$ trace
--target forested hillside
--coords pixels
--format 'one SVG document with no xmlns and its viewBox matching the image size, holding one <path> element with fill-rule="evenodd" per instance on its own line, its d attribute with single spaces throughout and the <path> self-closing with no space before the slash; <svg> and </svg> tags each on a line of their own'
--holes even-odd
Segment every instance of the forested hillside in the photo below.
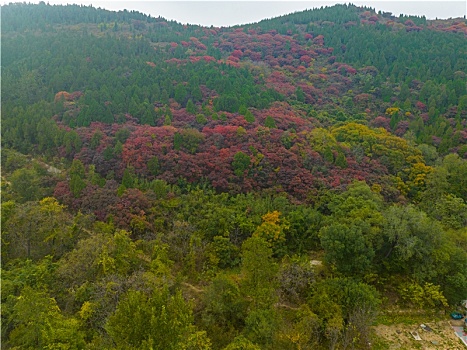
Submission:
<svg viewBox="0 0 467 350">
<path fill-rule="evenodd" d="M 133 11 L 114 12 L 85 6 L 18 3 L 2 6 L 2 107 L 2 349 L 389 349 L 389 345 L 375 336 L 372 327 L 385 315 L 399 311 L 438 315 L 456 308 L 467 295 L 467 21 L 463 18 L 431 21 L 421 17 L 377 13 L 371 8 L 342 5 L 305 11 L 242 26 L 222 28 L 185 25 Z"/>
</svg>

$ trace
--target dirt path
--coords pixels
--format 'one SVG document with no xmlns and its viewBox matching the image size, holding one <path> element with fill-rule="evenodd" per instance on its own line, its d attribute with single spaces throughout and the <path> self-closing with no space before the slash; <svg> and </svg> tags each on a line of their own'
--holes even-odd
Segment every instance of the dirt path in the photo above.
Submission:
<svg viewBox="0 0 467 350">
<path fill-rule="evenodd" d="M 34 158 L 32 158 L 29 160 L 37 163 L 41 165 L 46 168 L 46 169 L 49 173 L 56 174 L 60 174 L 62 171 L 59 169 L 46 163 L 41 161 Z"/>
<path fill-rule="evenodd" d="M 206 291 L 204 290 L 199 288 L 193 285 L 186 282 L 182 282 L 183 285 L 187 287 L 191 290 L 197 293 L 203 293 Z"/>
</svg>

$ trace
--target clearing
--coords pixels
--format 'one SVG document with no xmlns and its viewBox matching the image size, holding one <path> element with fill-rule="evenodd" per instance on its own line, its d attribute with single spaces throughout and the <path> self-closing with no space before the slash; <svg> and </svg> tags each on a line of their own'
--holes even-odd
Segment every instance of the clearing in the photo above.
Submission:
<svg viewBox="0 0 467 350">
<path fill-rule="evenodd" d="M 467 348 L 456 335 L 452 326 L 457 326 L 459 322 L 447 318 L 440 320 L 433 320 L 433 317 L 426 317 L 423 321 L 423 318 L 419 316 L 412 321 L 403 320 L 399 323 L 389 324 L 381 324 L 374 327 L 375 333 L 379 339 L 378 344 L 374 344 L 374 349 L 384 349 L 393 350 L 398 349 L 403 350 L 407 349 L 440 350 L 466 350 Z M 410 334 L 417 332 L 422 340 L 417 340 Z M 427 331 L 422 328 L 421 323 L 427 326 L 432 331 Z M 463 320 L 459 323 L 462 324 Z"/>
</svg>

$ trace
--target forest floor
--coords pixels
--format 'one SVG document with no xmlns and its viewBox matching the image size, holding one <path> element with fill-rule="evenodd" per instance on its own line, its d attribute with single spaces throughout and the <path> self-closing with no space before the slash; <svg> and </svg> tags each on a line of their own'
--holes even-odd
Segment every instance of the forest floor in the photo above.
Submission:
<svg viewBox="0 0 467 350">
<path fill-rule="evenodd" d="M 378 340 L 373 349 L 402 350 L 418 349 L 429 350 L 466 350 L 467 348 L 456 335 L 452 326 L 458 325 L 459 321 L 451 320 L 447 318 L 434 320 L 433 317 L 426 317 L 424 321 L 424 316 L 418 316 L 410 320 L 409 317 L 399 323 L 385 324 L 380 324 L 374 327 L 375 334 Z M 416 341 L 410 332 L 417 332 L 421 339 Z M 431 328 L 431 331 L 426 331 L 421 328 L 421 323 Z"/>
</svg>

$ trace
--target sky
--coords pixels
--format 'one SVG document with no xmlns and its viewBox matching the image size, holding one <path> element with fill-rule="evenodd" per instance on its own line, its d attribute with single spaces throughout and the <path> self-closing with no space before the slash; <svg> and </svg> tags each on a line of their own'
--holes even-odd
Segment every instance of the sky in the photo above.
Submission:
<svg viewBox="0 0 467 350">
<path fill-rule="evenodd" d="M 135 10 L 156 17 L 160 16 L 177 22 L 219 27 L 250 23 L 299 11 L 324 6 L 331 6 L 337 3 L 348 3 L 348 1 L 275 1 L 262 0 L 250 1 L 167 1 L 127 1 L 91 0 L 43 0 L 51 4 L 59 4 L 74 3 L 104 8 L 110 10 Z M 409 15 L 425 15 L 427 19 L 463 17 L 467 12 L 467 0 L 449 0 L 444 1 L 422 0 L 402 1 L 380 0 L 371 1 L 350 1 L 357 6 L 365 5 L 386 12 L 391 12 L 397 16 L 401 13 Z M 3 4 L 15 1 L 2 1 Z M 36 3 L 40 1 L 30 1 Z"/>
</svg>

